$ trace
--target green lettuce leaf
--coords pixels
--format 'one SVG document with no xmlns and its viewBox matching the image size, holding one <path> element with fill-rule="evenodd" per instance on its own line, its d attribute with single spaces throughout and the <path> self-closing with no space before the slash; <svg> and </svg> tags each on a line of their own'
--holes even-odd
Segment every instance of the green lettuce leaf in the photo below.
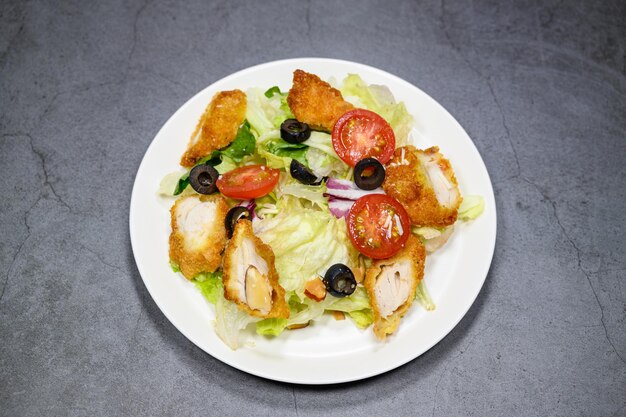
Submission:
<svg viewBox="0 0 626 417">
<path fill-rule="evenodd" d="M 325 211 L 328 211 L 328 201 L 324 194 L 326 191 L 326 184 L 314 185 L 306 185 L 301 183 L 294 179 L 289 175 L 282 175 L 278 185 L 275 189 L 276 197 L 281 198 L 286 195 L 300 198 Z"/>
<path fill-rule="evenodd" d="M 340 298 L 334 297 L 328 294 L 324 300 L 317 302 L 306 297 L 302 300 L 296 295 L 290 299 L 290 307 L 291 313 L 288 321 L 288 325 L 304 324 L 319 319 L 325 311 L 340 311 L 346 313 L 352 318 L 353 312 L 357 326 L 363 325 L 365 327 L 369 326 L 367 316 L 369 315 L 373 317 L 368 297 L 364 288 L 359 286 L 351 296 Z"/>
<path fill-rule="evenodd" d="M 304 144 L 292 144 L 287 142 L 279 138 L 268 140 L 265 144 L 267 151 L 277 156 L 290 158 L 295 159 L 304 164 L 308 163 L 307 162 L 305 156 L 308 149 L 308 146 Z"/>
<path fill-rule="evenodd" d="M 250 122 L 252 129 L 256 132 L 259 137 L 273 130 L 280 128 L 281 123 L 285 120 L 293 117 L 293 116 L 286 101 L 287 93 L 282 93 L 277 87 L 273 87 L 264 92 L 260 89 L 256 88 L 249 89 L 246 93 L 247 99 L 246 119 Z"/>
<path fill-rule="evenodd" d="M 282 94 L 278 86 L 274 86 L 265 91 L 264 95 L 268 98 L 272 98 L 274 94 L 278 94 L 280 95 Z"/>
<path fill-rule="evenodd" d="M 391 126 L 394 131 L 396 138 L 396 146 L 402 146 L 408 143 L 408 136 L 414 124 L 413 118 L 408 112 L 403 102 L 396 103 L 395 99 L 388 88 L 384 86 L 374 85 L 367 85 L 357 74 L 349 74 L 344 80 L 340 90 L 345 97 L 349 101 L 356 99 L 356 105 L 365 107 L 370 110 L 375 112 L 384 118 Z"/>
<path fill-rule="evenodd" d="M 416 297 L 420 305 L 428 311 L 433 311 L 436 307 L 429 293 L 425 284 L 423 278 L 419 283 L 416 290 Z"/>
<path fill-rule="evenodd" d="M 343 263 L 352 268 L 356 268 L 358 264 L 358 253 L 348 238 L 345 221 L 341 219 L 337 219 L 328 212 L 304 207 L 298 199 L 288 196 L 283 196 L 278 203 L 279 213 L 273 217 L 266 217 L 254 223 L 255 234 L 272 248 L 276 258 L 276 266 L 280 279 L 280 283 L 287 292 L 294 291 L 302 301 L 304 297 L 304 286 L 307 281 L 318 276 L 323 276 L 328 268 L 336 263 Z"/>
<path fill-rule="evenodd" d="M 373 311 L 370 309 L 365 309 L 361 310 L 352 311 L 347 313 L 349 316 L 359 328 L 364 329 L 370 326 L 373 322 Z"/>
<path fill-rule="evenodd" d="M 306 162 L 302 162 L 308 166 L 315 175 L 319 177 L 333 176 L 334 177 L 344 177 L 349 170 L 351 168 L 341 160 L 336 153 L 332 145 L 331 135 L 323 132 L 312 132 L 310 138 L 303 143 L 309 147 L 306 153 Z"/>
<path fill-rule="evenodd" d="M 206 164 L 215 167 L 218 173 L 222 174 L 236 168 L 245 156 L 254 154 L 256 149 L 256 140 L 250 129 L 250 125 L 248 121 L 244 120 L 234 140 L 226 147 L 220 150 L 217 150 L 199 160 L 194 167 L 200 165 Z M 179 177 L 178 182 L 174 188 L 172 195 L 180 195 L 189 186 L 189 175 L 191 169 Z M 161 188 L 170 187 L 171 179 L 168 174 L 163 180 Z"/>
<path fill-rule="evenodd" d="M 216 304 L 216 311 L 215 330 L 217 334 L 227 346 L 234 350 L 240 346 L 240 332 L 250 324 L 261 320 L 255 317 L 250 316 L 245 312 L 240 310 L 236 304 L 226 299 L 222 295 L 217 297 Z"/>
<path fill-rule="evenodd" d="M 484 200 L 482 196 L 476 195 L 470 195 L 468 196 L 464 196 L 458 212 L 458 218 L 465 221 L 471 220 L 477 218 L 484 210 Z"/>
<path fill-rule="evenodd" d="M 180 272 L 180 268 L 178 264 L 177 264 L 171 260 L 169 262 L 171 268 L 173 272 L 178 273 L 176 272 Z"/>
<path fill-rule="evenodd" d="M 193 281 L 195 285 L 205 298 L 212 304 L 216 304 L 219 297 L 223 297 L 223 286 L 221 278 L 221 272 L 216 272 L 214 273 L 202 273 L 194 277 Z"/>
<path fill-rule="evenodd" d="M 256 333 L 260 335 L 269 336 L 277 336 L 281 334 L 286 327 L 288 320 L 281 318 L 268 318 L 260 321 L 256 323 Z"/>
<path fill-rule="evenodd" d="M 244 119 L 244 123 L 240 126 L 236 137 L 230 145 L 221 151 L 221 154 L 226 156 L 237 162 L 241 162 L 244 156 L 250 155 L 254 153 L 256 148 L 256 140 L 250 130 L 250 125 L 248 121 Z"/>
</svg>

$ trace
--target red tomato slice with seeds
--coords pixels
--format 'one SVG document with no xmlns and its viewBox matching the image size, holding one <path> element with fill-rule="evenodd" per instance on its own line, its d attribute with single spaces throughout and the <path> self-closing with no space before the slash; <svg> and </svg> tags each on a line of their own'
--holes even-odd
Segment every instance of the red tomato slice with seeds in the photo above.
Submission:
<svg viewBox="0 0 626 417">
<path fill-rule="evenodd" d="M 407 212 L 399 202 L 390 196 L 382 194 L 369 194 L 358 199 L 351 208 L 346 219 L 350 239 L 359 252 L 373 259 L 385 259 L 394 255 L 405 245 L 410 233 L 410 221 Z"/>
<path fill-rule="evenodd" d="M 263 165 L 251 165 L 239 167 L 222 175 L 217 180 L 216 184 L 220 192 L 225 196 L 230 198 L 243 200 L 257 198 L 266 195 L 272 191 L 278 182 L 279 176 L 279 170 L 270 168 Z"/>
<path fill-rule="evenodd" d="M 339 118 L 333 129 L 332 136 L 333 147 L 340 158 L 349 165 L 353 167 L 361 160 L 370 157 L 375 158 L 383 165 L 390 160 L 395 148 L 395 135 L 391 127 L 386 120 L 374 112 L 363 109 L 356 109 L 347 112 Z"/>
</svg>

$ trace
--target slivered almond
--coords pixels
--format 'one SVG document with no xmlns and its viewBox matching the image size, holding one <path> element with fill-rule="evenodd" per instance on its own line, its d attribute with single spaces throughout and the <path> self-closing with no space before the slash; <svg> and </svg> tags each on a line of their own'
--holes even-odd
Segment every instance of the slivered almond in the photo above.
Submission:
<svg viewBox="0 0 626 417">
<path fill-rule="evenodd" d="M 343 312 L 339 311 L 332 311 L 332 316 L 333 314 L 334 319 L 338 321 L 345 320 L 345 315 Z"/>
<path fill-rule="evenodd" d="M 295 324 L 285 327 L 288 329 L 286 330 L 294 330 L 301 329 L 306 327 L 311 323 L 309 322 L 305 322 L 307 323 Z"/>
<path fill-rule="evenodd" d="M 326 296 L 326 289 L 325 285 L 319 277 L 312 280 L 306 282 L 304 289 L 304 294 L 311 299 L 317 302 L 324 300 Z"/>
</svg>

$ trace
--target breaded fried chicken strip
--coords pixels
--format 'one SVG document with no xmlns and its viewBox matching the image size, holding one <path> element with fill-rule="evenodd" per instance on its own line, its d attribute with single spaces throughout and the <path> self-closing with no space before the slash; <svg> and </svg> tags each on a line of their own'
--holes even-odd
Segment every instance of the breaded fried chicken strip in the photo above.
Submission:
<svg viewBox="0 0 626 417">
<path fill-rule="evenodd" d="M 285 292 L 278 280 L 278 274 L 275 267 L 275 258 L 272 249 L 259 238 L 253 234 L 252 223 L 248 220 L 240 220 L 236 223 L 232 238 L 229 242 L 224 253 L 223 266 L 224 297 L 236 303 L 240 309 L 252 316 L 266 318 L 288 318 L 290 311 L 285 299 Z"/>
<path fill-rule="evenodd" d="M 208 155 L 215 150 L 223 148 L 229 145 L 235 138 L 239 127 L 245 119 L 247 101 L 246 96 L 241 90 L 233 90 L 219 92 L 214 96 L 201 117 L 190 139 L 186 152 L 182 156 L 180 164 L 185 167 L 193 167 L 198 160 Z"/>
<path fill-rule="evenodd" d="M 452 225 L 456 221 L 459 207 L 462 200 L 457 181 L 449 161 L 440 153 L 438 147 L 432 147 L 425 150 L 419 150 L 412 146 L 405 146 L 397 149 L 386 167 L 385 178 L 382 186 L 385 192 L 399 201 L 405 208 L 413 225 L 421 226 L 442 227 Z"/>
<path fill-rule="evenodd" d="M 171 261 L 177 264 L 185 277 L 190 280 L 202 272 L 213 272 L 221 265 L 221 254 L 226 243 L 225 217 L 229 209 L 223 197 L 216 195 L 193 195 L 179 198 L 170 210 L 171 216 L 171 226 L 172 230 L 169 241 L 169 254 Z"/>
<path fill-rule="evenodd" d="M 383 340 L 398 328 L 401 319 L 411 306 L 414 300 L 417 286 L 423 277 L 426 253 L 423 245 L 417 236 L 411 235 L 404 247 L 393 257 L 382 260 L 376 260 L 367 270 L 364 285 L 368 293 L 374 314 L 374 322 L 373 331 L 378 339 Z"/>
<path fill-rule="evenodd" d="M 353 105 L 345 101 L 340 91 L 334 88 L 328 83 L 322 80 L 317 76 L 298 69 L 294 71 L 293 84 L 288 94 L 287 101 L 292 112 L 299 121 L 309 124 L 312 129 L 321 130 L 331 132 L 337 120 L 346 112 L 353 109 Z"/>
</svg>

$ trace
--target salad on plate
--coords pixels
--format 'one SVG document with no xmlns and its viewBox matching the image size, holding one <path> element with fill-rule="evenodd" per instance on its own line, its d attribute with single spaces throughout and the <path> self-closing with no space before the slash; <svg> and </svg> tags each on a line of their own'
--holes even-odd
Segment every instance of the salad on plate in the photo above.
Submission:
<svg viewBox="0 0 626 417">
<path fill-rule="evenodd" d="M 181 170 L 163 177 L 158 193 L 172 201 L 168 259 L 173 270 L 194 283 L 207 301 L 215 306 L 215 332 L 232 350 L 241 346 L 240 331 L 252 325 L 261 336 L 278 337 L 284 332 L 316 324 L 326 313 L 364 329 L 371 327 L 375 336 L 382 341 L 395 332 L 415 302 L 428 311 L 436 308 L 423 281 L 428 254 L 442 247 L 453 233 L 455 222 L 474 219 L 484 210 L 481 196 L 462 196 L 452 166 L 437 147 L 418 149 L 420 139 L 413 137 L 414 120 L 402 102 L 397 102 L 388 87 L 368 84 L 357 74 L 348 74 L 340 83 L 333 79 L 325 81 L 313 74 L 297 69 L 289 92 L 275 87 L 217 92 L 202 114 L 180 160 Z"/>
</svg>

